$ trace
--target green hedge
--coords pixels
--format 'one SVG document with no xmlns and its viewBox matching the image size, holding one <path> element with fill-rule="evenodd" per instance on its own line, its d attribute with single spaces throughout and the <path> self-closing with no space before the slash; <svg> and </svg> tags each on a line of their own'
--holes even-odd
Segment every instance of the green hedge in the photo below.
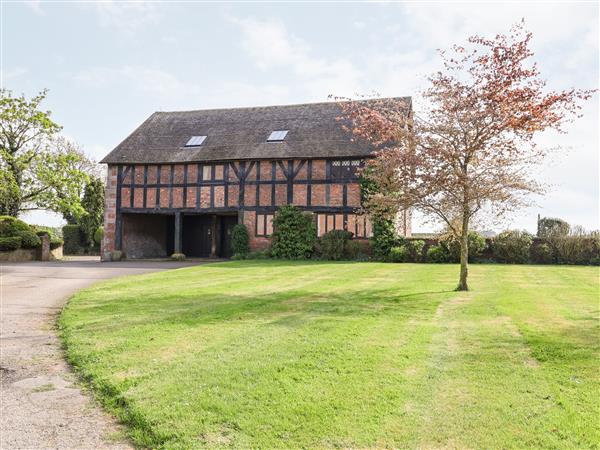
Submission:
<svg viewBox="0 0 600 450">
<path fill-rule="evenodd" d="M 41 245 L 41 241 L 31 226 L 20 220 L 14 217 L 8 216 L 0 216 L 0 237 L 20 237 L 20 242 L 19 246 L 24 248 L 31 249 L 39 247 Z"/>
<path fill-rule="evenodd" d="M 84 254 L 83 235 L 79 225 L 69 224 L 62 227 L 64 246 L 63 250 L 65 254 L 70 255 Z"/>
<path fill-rule="evenodd" d="M 0 251 L 11 251 L 16 250 L 21 247 L 21 237 L 17 236 L 12 236 L 8 237 L 0 237 Z"/>
</svg>

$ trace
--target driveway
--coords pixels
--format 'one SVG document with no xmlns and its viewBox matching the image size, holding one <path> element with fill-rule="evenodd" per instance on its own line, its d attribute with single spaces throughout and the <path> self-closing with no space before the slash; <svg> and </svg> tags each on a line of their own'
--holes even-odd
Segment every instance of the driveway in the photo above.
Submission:
<svg viewBox="0 0 600 450">
<path fill-rule="evenodd" d="M 0 396 L 1 402 L 0 449 L 35 449 L 58 448 L 68 449 L 131 448 L 116 422 L 100 409 L 88 393 L 81 391 L 74 375 L 65 361 L 55 329 L 56 318 L 65 302 L 71 294 L 100 280 L 120 276 L 165 270 L 199 264 L 199 262 L 183 263 L 167 262 L 132 262 L 100 263 L 97 259 L 81 258 L 69 261 L 59 262 L 0 263 Z"/>
</svg>

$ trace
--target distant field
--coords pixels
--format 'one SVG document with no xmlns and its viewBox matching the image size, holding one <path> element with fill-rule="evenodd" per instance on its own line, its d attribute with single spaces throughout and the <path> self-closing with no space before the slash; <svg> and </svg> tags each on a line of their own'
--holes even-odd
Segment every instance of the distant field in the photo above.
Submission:
<svg viewBox="0 0 600 450">
<path fill-rule="evenodd" d="M 215 447 L 266 447 L 537 448 L 598 448 L 600 441 L 600 391 L 599 269 L 590 267 L 471 265 L 470 293 L 454 293 L 459 268 L 453 265 L 249 261 L 220 263 L 103 282 L 74 296 L 61 318 L 61 330 L 71 362 L 90 383 L 104 405 L 129 425 L 130 435 L 137 445 L 173 449 Z"/>
</svg>

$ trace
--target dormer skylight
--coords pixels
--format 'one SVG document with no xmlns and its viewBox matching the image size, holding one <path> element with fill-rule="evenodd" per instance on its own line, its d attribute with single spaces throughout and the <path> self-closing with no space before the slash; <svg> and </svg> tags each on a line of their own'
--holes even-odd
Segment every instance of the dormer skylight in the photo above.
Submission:
<svg viewBox="0 0 600 450">
<path fill-rule="evenodd" d="M 185 147 L 194 147 L 201 146 L 205 140 L 207 136 L 203 135 L 201 136 L 192 136 L 185 145 Z"/>
<path fill-rule="evenodd" d="M 288 132 L 288 130 L 275 130 L 277 131 L 272 131 L 270 135 L 267 140 L 267 142 L 279 142 L 284 140 Z"/>
</svg>

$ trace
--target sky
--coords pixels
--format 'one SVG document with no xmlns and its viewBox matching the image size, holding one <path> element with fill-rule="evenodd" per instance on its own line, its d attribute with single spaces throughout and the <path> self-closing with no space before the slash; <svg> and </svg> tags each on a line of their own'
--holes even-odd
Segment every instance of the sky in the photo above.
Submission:
<svg viewBox="0 0 600 450">
<path fill-rule="evenodd" d="M 1 1 L 1 86 L 29 97 L 46 88 L 50 90 L 44 107 L 52 111 L 54 120 L 62 126 L 64 135 L 80 144 L 91 157 L 100 160 L 154 111 L 181 110 L 326 101 L 329 95 L 351 96 L 376 92 L 383 96 L 413 96 L 415 108 L 419 112 L 419 90 L 426 86 L 426 76 L 440 67 L 437 51 L 464 42 L 472 34 L 491 36 L 509 31 L 510 26 L 524 18 L 533 35 L 532 47 L 542 75 L 552 89 L 599 87 L 599 10 L 597 2 L 427 3 L 366 2 L 362 3 L 264 3 L 138 2 L 89 2 Z M 567 134 L 546 133 L 539 138 L 540 145 L 559 147 L 539 170 L 538 179 L 550 186 L 545 196 L 531 198 L 536 206 L 518 211 L 502 224 L 487 228 L 517 228 L 535 231 L 537 215 L 562 218 L 590 229 L 598 229 L 599 206 L 598 95 L 584 106 L 583 117 L 566 128 Z M 24 218 L 31 223 L 61 224 L 59 216 L 37 211 Z M 431 231 L 437 228 L 416 216 L 412 231 Z"/>
</svg>

